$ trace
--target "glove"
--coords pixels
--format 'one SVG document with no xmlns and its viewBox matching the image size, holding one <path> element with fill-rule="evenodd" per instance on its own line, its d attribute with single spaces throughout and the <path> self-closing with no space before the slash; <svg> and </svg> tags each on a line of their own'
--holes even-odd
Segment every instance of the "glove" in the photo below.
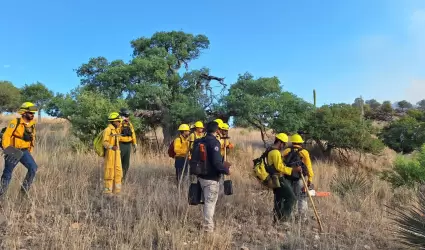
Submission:
<svg viewBox="0 0 425 250">
<path fill-rule="evenodd" d="M 133 153 L 136 153 L 137 149 L 137 144 L 133 144 Z"/>
</svg>

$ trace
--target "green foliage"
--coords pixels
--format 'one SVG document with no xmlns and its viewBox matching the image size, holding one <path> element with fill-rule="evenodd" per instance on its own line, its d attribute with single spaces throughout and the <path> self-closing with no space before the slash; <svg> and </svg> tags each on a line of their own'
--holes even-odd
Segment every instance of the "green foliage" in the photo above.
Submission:
<svg viewBox="0 0 425 250">
<path fill-rule="evenodd" d="M 278 100 L 278 112 L 270 126 L 274 131 L 279 132 L 284 131 L 291 134 L 297 132 L 298 130 L 306 127 L 310 118 L 314 112 L 314 105 L 307 102 L 293 94 L 289 92 L 282 92 Z"/>
<path fill-rule="evenodd" d="M 0 97 L 0 113 L 7 112 L 15 112 L 20 106 L 22 102 L 21 101 L 21 97 L 20 90 L 11 83 L 12 82 L 6 81 L 0 81 L 0 90 L 1 88 Z"/>
<path fill-rule="evenodd" d="M 194 35 L 180 31 L 158 32 L 149 38 L 141 37 L 130 42 L 133 49 L 133 59 L 128 63 L 118 60 L 110 62 L 104 57 L 91 58 L 88 63 L 84 64 L 77 69 L 77 74 L 81 78 L 81 85 L 92 91 L 96 91 L 112 101 L 118 98 L 124 98 L 131 109 L 157 111 L 161 114 L 154 118 L 145 116 L 145 122 L 153 126 L 162 125 L 165 140 L 170 139 L 171 135 L 175 134 L 177 125 L 182 122 L 191 122 L 205 117 L 205 109 L 213 103 L 212 85 L 210 86 L 211 78 L 207 78 L 209 72 L 206 68 L 185 72 L 182 76 L 179 71 L 183 65 L 187 70 L 190 62 L 198 58 L 203 50 L 209 48 L 209 39 L 203 35 Z"/>
<path fill-rule="evenodd" d="M 316 113 L 310 117 L 308 124 L 306 126 L 307 130 L 312 138 L 316 141 L 322 150 L 324 152 L 329 154 L 332 149 L 339 149 L 356 150 L 362 152 L 377 154 L 383 150 L 384 146 L 380 141 L 372 136 L 376 132 L 372 126 L 371 121 L 361 119 L 361 112 L 359 109 L 348 104 L 332 104 L 330 105 L 325 105 L 317 109 Z"/>
<path fill-rule="evenodd" d="M 112 102 L 99 93 L 92 92 L 83 88 L 75 89 L 71 94 L 65 95 L 57 95 L 52 101 L 47 112 L 52 115 L 53 114 L 66 118 L 71 122 L 74 135 L 78 137 L 83 143 L 90 143 L 94 138 L 98 132 L 105 128 L 108 124 L 107 119 L 110 112 L 118 112 L 121 107 L 128 107 L 123 99 L 117 99 Z"/>
<path fill-rule="evenodd" d="M 419 110 L 424 111 L 425 111 L 425 99 L 420 101 L 418 103 L 417 101 L 418 108 Z"/>
<path fill-rule="evenodd" d="M 410 153 L 425 143 L 425 123 L 417 120 L 411 116 L 406 116 L 389 124 L 388 126 L 384 127 L 379 136 L 386 145 L 397 152 L 401 152 L 405 154 Z"/>
<path fill-rule="evenodd" d="M 397 104 L 398 106 L 401 110 L 402 111 L 404 112 L 407 111 L 407 110 L 412 108 L 414 106 L 411 103 L 405 100 L 401 100 L 403 101 L 399 101 Z"/>
<path fill-rule="evenodd" d="M 29 85 L 25 84 L 21 89 L 22 101 L 23 102 L 29 101 L 34 103 L 38 106 L 39 110 L 38 114 L 39 118 L 39 121 L 41 121 L 41 111 L 44 110 L 53 97 L 53 92 L 47 88 L 44 84 L 40 82 L 39 82 L 34 83 Z"/>
<path fill-rule="evenodd" d="M 382 179 L 383 179 L 391 183 L 394 188 L 405 186 L 409 188 L 416 188 L 420 185 L 425 183 L 425 143 L 421 148 L 419 152 L 409 157 L 399 155 L 396 159 L 392 170 L 387 170 L 382 172 Z"/>
<path fill-rule="evenodd" d="M 245 125 L 254 127 L 261 130 L 264 134 L 267 128 L 276 131 L 294 132 L 306 125 L 307 118 L 312 111 L 314 106 L 297 97 L 291 93 L 282 91 L 278 77 L 262 78 L 255 79 L 249 72 L 239 76 L 238 80 L 230 88 L 229 93 L 223 100 L 224 105 L 228 111 L 232 112 L 237 119 L 236 121 Z"/>
<path fill-rule="evenodd" d="M 381 107 L 381 103 L 380 103 L 376 100 L 374 99 L 370 99 L 372 100 L 367 100 L 365 103 L 370 106 L 371 109 L 373 110 L 377 110 Z"/>
<path fill-rule="evenodd" d="M 425 122 L 425 112 L 423 110 L 417 109 L 411 109 L 407 111 L 407 116 L 411 117 L 418 121 L 423 122 Z"/>
</svg>

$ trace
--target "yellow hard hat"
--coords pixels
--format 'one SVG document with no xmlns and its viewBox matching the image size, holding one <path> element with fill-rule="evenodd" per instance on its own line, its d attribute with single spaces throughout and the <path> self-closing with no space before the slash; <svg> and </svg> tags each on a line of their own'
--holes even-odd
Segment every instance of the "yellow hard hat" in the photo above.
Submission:
<svg viewBox="0 0 425 250">
<path fill-rule="evenodd" d="M 19 114 L 23 114 L 27 112 L 34 113 L 39 110 L 38 109 L 32 102 L 24 102 L 21 106 L 18 112 Z"/>
<path fill-rule="evenodd" d="M 189 131 L 190 129 L 190 128 L 188 124 L 181 124 L 178 129 L 180 131 Z"/>
<path fill-rule="evenodd" d="M 223 124 L 219 124 L 219 128 L 223 130 L 227 130 L 225 131 L 229 130 L 229 125 L 226 123 L 221 123 Z"/>
<path fill-rule="evenodd" d="M 204 126 L 202 122 L 203 121 L 197 121 L 196 123 L 195 121 L 194 127 L 197 128 L 204 128 Z"/>
<path fill-rule="evenodd" d="M 287 143 L 288 142 L 288 138 L 287 134 L 283 133 L 280 133 L 276 135 L 276 139 L 278 139 L 283 142 Z"/>
<path fill-rule="evenodd" d="M 121 117 L 120 119 L 120 114 L 117 112 L 113 112 L 111 113 L 110 113 L 108 117 L 108 121 L 112 122 L 115 121 L 122 121 Z"/>
<path fill-rule="evenodd" d="M 222 125 L 223 121 L 223 120 L 218 118 L 218 119 L 213 120 L 219 124 L 219 127 L 221 123 Z"/>
<path fill-rule="evenodd" d="M 304 141 L 302 137 L 298 134 L 295 134 L 291 136 L 291 142 L 294 143 L 303 143 Z"/>
</svg>

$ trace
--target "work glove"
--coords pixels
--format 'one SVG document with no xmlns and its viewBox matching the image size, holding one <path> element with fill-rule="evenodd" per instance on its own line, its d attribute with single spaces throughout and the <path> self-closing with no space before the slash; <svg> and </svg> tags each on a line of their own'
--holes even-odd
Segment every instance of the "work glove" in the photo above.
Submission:
<svg viewBox="0 0 425 250">
<path fill-rule="evenodd" d="M 119 148 L 117 146 L 113 146 L 109 148 L 112 149 L 114 151 L 115 151 Z"/>
<path fill-rule="evenodd" d="M 136 153 L 137 149 L 137 144 L 133 144 L 133 153 Z"/>
</svg>

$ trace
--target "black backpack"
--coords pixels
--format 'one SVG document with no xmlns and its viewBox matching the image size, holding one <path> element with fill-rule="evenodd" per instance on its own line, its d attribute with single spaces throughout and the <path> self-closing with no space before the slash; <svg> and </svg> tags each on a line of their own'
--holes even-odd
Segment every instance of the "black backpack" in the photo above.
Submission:
<svg viewBox="0 0 425 250">
<path fill-rule="evenodd" d="M 303 162 L 300 153 L 303 149 L 303 148 L 290 147 L 291 151 L 285 156 L 284 163 L 287 167 L 292 167 L 292 168 L 296 167 L 301 166 L 303 175 L 306 176 L 308 175 L 307 167 Z M 300 174 L 298 173 L 291 176 L 284 175 L 286 179 L 288 179 L 292 181 L 297 181 L 302 177 L 298 175 Z"/>
<path fill-rule="evenodd" d="M 194 140 L 192 149 L 191 149 L 190 153 L 191 157 L 189 161 L 189 170 L 191 175 L 204 175 L 208 174 L 208 164 L 207 147 L 205 137 Z"/>
<path fill-rule="evenodd" d="M 127 125 L 123 125 L 122 128 L 121 135 L 124 136 L 132 136 L 132 131 L 130 125 L 131 124 L 125 124 Z"/>
</svg>

